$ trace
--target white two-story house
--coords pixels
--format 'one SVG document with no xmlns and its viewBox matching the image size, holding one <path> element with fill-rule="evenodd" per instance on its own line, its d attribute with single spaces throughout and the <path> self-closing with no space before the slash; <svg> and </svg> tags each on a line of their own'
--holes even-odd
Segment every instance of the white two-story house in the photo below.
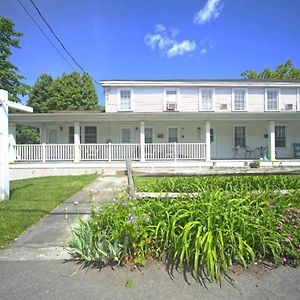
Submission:
<svg viewBox="0 0 300 300">
<path fill-rule="evenodd" d="M 181 161 L 210 162 L 222 160 L 247 160 L 262 159 L 270 161 L 283 160 L 293 160 L 300 157 L 297 146 L 300 142 L 300 81 L 259 80 L 104 80 L 100 82 L 104 89 L 105 101 L 105 112 L 79 111 L 36 114 L 13 114 L 9 117 L 10 129 L 11 161 L 45 162 L 58 161 L 124 161 L 128 159 L 141 162 L 166 161 Z M 15 127 L 18 123 L 40 128 L 40 145 L 15 145 Z"/>
</svg>

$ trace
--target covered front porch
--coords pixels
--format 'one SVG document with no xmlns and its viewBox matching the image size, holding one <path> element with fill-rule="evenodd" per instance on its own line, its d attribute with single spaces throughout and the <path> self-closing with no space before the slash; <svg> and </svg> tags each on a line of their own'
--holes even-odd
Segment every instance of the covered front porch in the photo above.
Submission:
<svg viewBox="0 0 300 300">
<path fill-rule="evenodd" d="M 223 160 L 231 160 L 249 161 L 259 159 L 271 161 L 286 159 L 292 160 L 297 158 L 294 153 L 293 144 L 300 142 L 300 125 L 296 115 L 276 114 L 210 113 L 166 113 L 149 114 L 143 113 L 116 113 L 82 112 L 72 113 L 64 113 L 21 115 L 11 115 L 10 120 L 10 129 L 9 133 L 11 162 L 34 162 L 39 163 L 62 162 L 113 162 L 124 161 L 128 159 L 141 162 L 171 162 L 184 161 L 207 162 Z M 40 144 L 16 145 L 16 124 L 29 125 L 40 129 Z"/>
</svg>

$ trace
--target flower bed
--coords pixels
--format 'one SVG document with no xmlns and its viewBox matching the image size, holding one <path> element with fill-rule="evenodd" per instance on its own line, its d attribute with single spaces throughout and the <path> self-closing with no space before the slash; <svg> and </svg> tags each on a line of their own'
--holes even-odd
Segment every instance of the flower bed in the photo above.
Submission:
<svg viewBox="0 0 300 300">
<path fill-rule="evenodd" d="M 296 189 L 283 195 L 273 192 L 271 183 L 257 194 L 249 194 L 250 184 L 247 189 L 240 183 L 228 185 L 227 177 L 209 177 L 212 181 L 220 180 L 219 184 L 211 184 L 210 189 L 201 188 L 201 196 L 183 196 L 176 199 L 166 198 L 149 199 L 145 198 L 138 200 L 131 199 L 125 194 L 118 197 L 113 203 L 100 207 L 94 206 L 91 217 L 88 221 L 81 221 L 78 227 L 74 231 L 71 246 L 78 259 L 90 262 L 99 262 L 104 264 L 125 262 L 129 260 L 141 265 L 149 255 L 159 259 L 165 259 L 170 265 L 174 264 L 192 272 L 195 278 L 199 281 L 203 274 L 207 274 L 211 280 L 218 279 L 232 264 L 237 263 L 245 267 L 250 263 L 264 260 L 268 260 L 278 264 L 286 264 L 297 265 L 300 261 L 300 238 L 299 234 L 300 218 L 300 211 L 299 207 L 300 191 Z"/>
</svg>

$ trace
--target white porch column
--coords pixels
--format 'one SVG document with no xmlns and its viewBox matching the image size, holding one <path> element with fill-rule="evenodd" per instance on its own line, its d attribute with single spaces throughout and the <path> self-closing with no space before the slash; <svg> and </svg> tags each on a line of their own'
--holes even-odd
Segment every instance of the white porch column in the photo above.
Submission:
<svg viewBox="0 0 300 300">
<path fill-rule="evenodd" d="M 40 134 L 40 144 L 43 144 L 47 142 L 46 131 L 46 129 L 44 125 L 39 128 Z"/>
<path fill-rule="evenodd" d="M 210 121 L 205 121 L 205 135 L 206 151 L 206 161 L 210 161 L 211 159 L 211 151 L 210 134 Z"/>
<path fill-rule="evenodd" d="M 269 123 L 268 138 L 268 147 L 269 151 L 268 152 L 269 156 L 269 160 L 272 161 L 276 160 L 275 147 L 275 123 L 274 121 L 270 121 Z"/>
<path fill-rule="evenodd" d="M 145 160 L 145 124 L 144 122 L 140 122 L 140 140 L 141 154 L 140 161 L 144 162 Z"/>
<path fill-rule="evenodd" d="M 0 201 L 9 199 L 9 163 L 8 140 L 8 92 L 0 89 Z"/>
<path fill-rule="evenodd" d="M 14 162 L 16 159 L 16 148 L 15 150 L 16 142 L 16 125 L 12 123 L 10 124 L 9 125 L 9 160 L 10 162 Z"/>
<path fill-rule="evenodd" d="M 74 122 L 74 152 L 75 156 L 74 158 L 74 162 L 79 162 L 80 160 L 80 123 L 78 122 Z"/>
</svg>

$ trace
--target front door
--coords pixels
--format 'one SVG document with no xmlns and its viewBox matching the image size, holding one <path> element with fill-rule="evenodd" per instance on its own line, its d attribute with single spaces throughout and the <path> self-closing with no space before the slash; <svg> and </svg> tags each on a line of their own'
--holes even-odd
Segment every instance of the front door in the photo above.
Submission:
<svg viewBox="0 0 300 300">
<path fill-rule="evenodd" d="M 169 128 L 168 133 L 168 142 L 171 143 L 178 142 L 178 128 L 174 127 L 173 128 Z"/>
<path fill-rule="evenodd" d="M 58 142 L 58 137 L 57 130 L 55 129 L 51 129 L 49 133 L 49 144 L 57 144 Z"/>
<path fill-rule="evenodd" d="M 130 144 L 131 142 L 131 132 L 130 128 L 122 128 L 121 131 L 121 143 L 124 144 Z"/>
<path fill-rule="evenodd" d="M 145 143 L 147 144 L 151 143 L 152 145 L 153 141 L 153 128 L 147 128 L 146 126 L 145 131 Z"/>
</svg>

